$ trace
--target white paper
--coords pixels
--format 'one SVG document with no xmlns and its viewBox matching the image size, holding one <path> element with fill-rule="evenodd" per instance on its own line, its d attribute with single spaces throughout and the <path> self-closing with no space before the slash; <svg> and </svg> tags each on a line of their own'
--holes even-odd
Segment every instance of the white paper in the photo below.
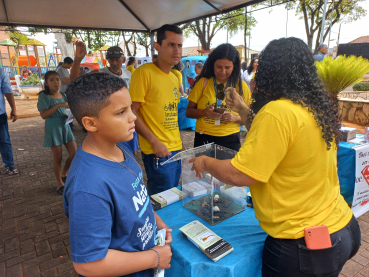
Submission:
<svg viewBox="0 0 369 277">
<path fill-rule="evenodd" d="M 157 246 L 163 246 L 165 245 L 166 229 L 162 229 L 157 232 Z M 155 272 L 154 277 L 164 277 L 164 269 L 159 269 L 158 273 L 156 273 Z"/>
<path fill-rule="evenodd" d="M 66 109 L 66 111 L 65 109 L 66 113 L 68 116 L 67 120 L 65 124 L 66 125 L 73 122 L 74 117 L 71 111 L 69 110 L 71 109 Z"/>
<path fill-rule="evenodd" d="M 167 201 L 167 205 L 169 205 L 178 201 L 179 201 L 179 195 L 169 190 L 165 190 L 167 191 L 164 191 L 158 194 L 158 197 L 160 197 Z"/>
<path fill-rule="evenodd" d="M 352 205 L 352 210 L 354 214 L 357 218 L 369 210 L 369 144 L 361 147 L 355 148 L 356 154 L 356 165 L 355 180 L 355 184 L 354 195 Z"/>
<path fill-rule="evenodd" d="M 214 125 L 218 125 L 216 126 L 220 125 L 220 118 L 215 118 L 214 121 Z"/>
</svg>

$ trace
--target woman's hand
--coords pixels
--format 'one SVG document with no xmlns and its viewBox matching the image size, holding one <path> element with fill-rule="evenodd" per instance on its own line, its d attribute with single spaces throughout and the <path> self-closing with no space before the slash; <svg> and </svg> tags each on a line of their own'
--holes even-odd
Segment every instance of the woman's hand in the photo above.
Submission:
<svg viewBox="0 0 369 277">
<path fill-rule="evenodd" d="M 172 255 L 171 248 L 169 244 L 164 245 L 166 246 L 155 246 L 154 249 L 158 251 L 160 258 L 160 263 L 159 268 L 166 269 L 170 268 L 170 263 Z M 153 268 L 157 268 L 157 263 L 156 261 L 156 266 Z"/>
<path fill-rule="evenodd" d="M 222 115 L 222 117 L 223 121 L 228 122 L 237 122 L 235 121 L 239 120 L 240 117 L 233 114 L 231 112 L 225 111 Z"/>
<path fill-rule="evenodd" d="M 191 171 L 196 171 L 196 177 L 200 177 L 201 180 L 203 178 L 202 173 L 206 171 L 205 168 L 205 160 L 209 157 L 205 156 L 200 156 L 198 157 L 192 158 L 189 162 L 189 163 L 193 163 L 193 165 L 191 169 Z"/>
<path fill-rule="evenodd" d="M 226 104 L 228 108 L 237 113 L 240 113 L 240 111 L 248 107 L 246 105 L 244 102 L 242 97 L 236 92 L 235 87 L 234 89 L 233 87 L 232 92 L 226 94 Z M 230 86 L 229 88 L 226 89 L 227 92 L 231 90 Z"/>
<path fill-rule="evenodd" d="M 221 114 L 216 112 L 214 112 L 214 107 L 212 106 L 210 106 L 203 110 L 204 112 L 204 117 L 206 117 L 210 119 L 214 119 L 222 117 L 221 116 Z"/>
</svg>

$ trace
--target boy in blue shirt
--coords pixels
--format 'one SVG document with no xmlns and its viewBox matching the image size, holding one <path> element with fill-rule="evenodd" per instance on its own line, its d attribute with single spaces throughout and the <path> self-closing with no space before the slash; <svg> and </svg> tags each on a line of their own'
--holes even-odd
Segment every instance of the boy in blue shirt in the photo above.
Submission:
<svg viewBox="0 0 369 277">
<path fill-rule="evenodd" d="M 135 131 L 135 121 L 136 117 L 131 110 L 132 103 L 125 82 L 121 79 L 105 73 L 83 75 L 70 84 L 67 93 L 69 106 L 78 123 L 86 129 L 88 134 L 86 138 L 78 149 L 71 166 L 65 186 L 63 199 L 65 212 L 69 220 L 71 257 L 76 271 L 81 275 L 90 276 L 134 276 L 140 277 L 153 276 L 153 268 L 169 268 L 171 257 L 171 231 L 153 210 L 145 186 L 142 181 L 143 176 L 141 168 L 133 157 L 132 151 L 126 143 L 122 142 L 131 140 Z M 166 246 L 155 246 L 155 238 L 157 230 L 167 229 Z"/>
</svg>

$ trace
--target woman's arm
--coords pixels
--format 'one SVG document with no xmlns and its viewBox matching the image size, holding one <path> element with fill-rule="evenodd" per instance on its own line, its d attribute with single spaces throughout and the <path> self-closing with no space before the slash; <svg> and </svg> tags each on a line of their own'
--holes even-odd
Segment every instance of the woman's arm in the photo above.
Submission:
<svg viewBox="0 0 369 277">
<path fill-rule="evenodd" d="M 59 103 L 55 105 L 51 108 L 47 110 L 40 110 L 40 114 L 43 119 L 46 119 L 52 116 L 56 111 L 59 107 L 64 107 L 68 108 L 68 103 L 66 102 L 62 102 L 64 103 Z"/>
<path fill-rule="evenodd" d="M 205 117 L 213 119 L 222 117 L 221 116 L 221 114 L 213 111 L 215 107 L 211 106 L 210 106 L 205 109 L 197 109 L 197 103 L 195 103 L 191 101 L 189 101 L 186 111 L 186 117 L 191 118 L 197 119 L 198 118 Z"/>
<path fill-rule="evenodd" d="M 202 178 L 202 173 L 207 172 L 217 179 L 227 184 L 240 187 L 245 186 L 252 186 L 258 181 L 236 169 L 231 163 L 231 160 L 219 160 L 205 156 L 201 156 L 192 159 L 188 162 L 193 163 L 192 171 L 195 170 L 196 172 L 196 176 Z"/>
<path fill-rule="evenodd" d="M 92 277 L 95 276 L 121 276 L 153 268 L 157 268 L 158 264 L 158 257 L 156 252 L 152 250 L 133 252 L 125 252 L 112 249 L 108 249 L 108 253 L 103 259 L 92 262 L 84 263 L 73 263 L 75 269 L 80 275 Z M 154 249 L 157 250 L 160 256 L 160 267 L 165 269 L 170 268 L 170 262 L 172 254 L 169 244 L 164 246 L 155 246 Z"/>
<path fill-rule="evenodd" d="M 233 87 L 232 93 L 227 93 L 226 96 L 226 105 L 233 111 L 239 114 L 240 118 L 239 124 L 245 125 L 250 111 L 249 107 L 245 104 L 241 96 L 237 93 L 235 89 Z M 230 91 L 230 88 L 227 88 L 226 91 Z"/>
</svg>

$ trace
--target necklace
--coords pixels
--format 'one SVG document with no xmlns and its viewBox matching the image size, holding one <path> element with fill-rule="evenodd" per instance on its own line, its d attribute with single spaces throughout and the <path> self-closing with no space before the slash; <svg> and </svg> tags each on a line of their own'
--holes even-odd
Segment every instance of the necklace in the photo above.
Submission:
<svg viewBox="0 0 369 277">
<path fill-rule="evenodd" d="M 134 172 L 126 166 L 120 162 L 119 162 L 114 159 L 109 157 L 104 153 L 93 145 L 91 143 L 87 142 L 88 144 L 100 153 L 110 160 L 111 160 L 121 165 L 127 169 L 137 177 L 141 182 L 143 185 L 143 182 L 141 178 Z M 139 168 L 140 168 L 142 174 L 142 170 L 140 166 L 137 162 L 131 155 L 118 145 L 117 146 L 123 153 L 128 155 L 131 159 L 133 159 Z"/>
</svg>

